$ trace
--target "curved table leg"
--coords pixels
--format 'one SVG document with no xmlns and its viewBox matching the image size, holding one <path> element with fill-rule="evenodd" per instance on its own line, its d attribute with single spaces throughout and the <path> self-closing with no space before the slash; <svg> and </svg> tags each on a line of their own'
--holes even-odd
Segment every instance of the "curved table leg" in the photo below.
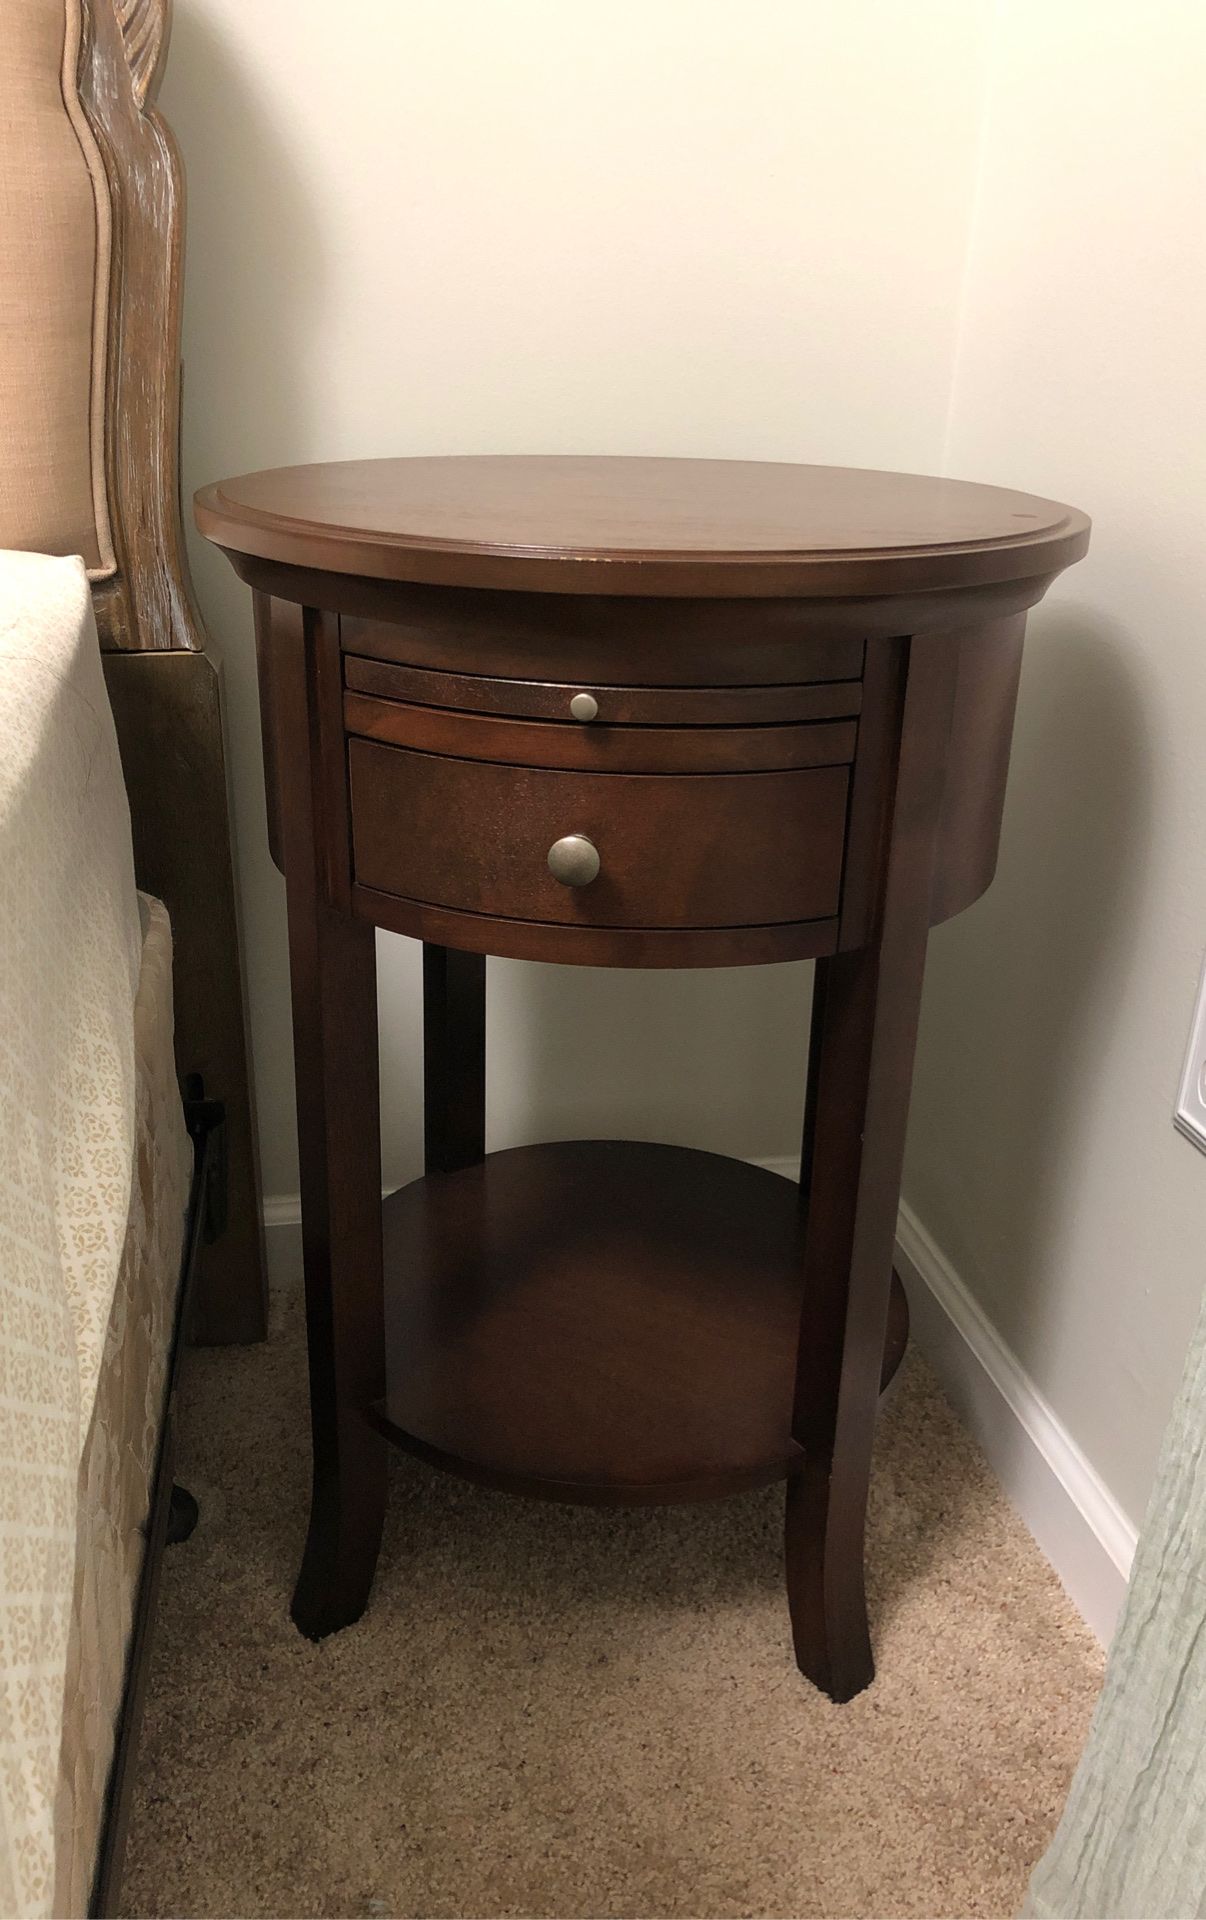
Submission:
<svg viewBox="0 0 1206 1920">
<path fill-rule="evenodd" d="M 803 1298 L 794 1433 L 805 1452 L 801 1472 L 789 1483 L 786 1526 L 788 1591 L 797 1661 L 802 1671 L 835 1701 L 846 1701 L 869 1684 L 874 1674 L 864 1587 L 864 1528 L 874 1432 L 878 1407 L 908 1106 L 926 947 L 946 744 L 954 687 L 949 654 L 940 639 L 910 642 L 897 778 L 890 810 L 885 878 L 873 944 L 817 963 L 801 1187 L 807 1211 Z"/>
<path fill-rule="evenodd" d="M 366 1605 L 379 1550 L 385 1507 L 387 1442 L 367 1423 L 366 1410 L 384 1389 L 384 1326 L 375 929 L 332 902 L 328 882 L 327 835 L 340 830 L 338 808 L 323 782 L 343 764 L 320 750 L 338 723 L 338 635 L 333 620 L 272 602 L 274 723 L 282 751 L 277 767 L 287 894 L 313 1453 L 312 1501 L 308 1534 L 292 1607 L 294 1623 L 314 1639 L 357 1620 Z"/>
</svg>

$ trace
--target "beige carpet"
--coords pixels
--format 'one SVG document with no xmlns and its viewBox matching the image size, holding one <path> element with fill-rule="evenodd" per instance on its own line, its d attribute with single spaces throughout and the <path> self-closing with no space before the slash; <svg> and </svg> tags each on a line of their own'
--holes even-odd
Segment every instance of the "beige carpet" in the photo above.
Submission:
<svg viewBox="0 0 1206 1920">
<path fill-rule="evenodd" d="M 360 1624 L 316 1647 L 301 1640 L 286 1611 L 306 1514 L 305 1371 L 298 1309 L 287 1305 L 266 1348 L 191 1353 L 185 1378 L 180 1471 L 203 1509 L 197 1534 L 167 1557 L 123 1909 L 132 1915 L 415 1916 L 1011 1916 L 1052 1829 L 1089 1721 L 1102 1667 L 1099 1652 L 920 1363 L 912 1360 L 882 1424 L 869 1554 L 879 1678 L 857 1702 L 836 1709 L 801 1680 L 792 1664 L 782 1583 L 779 1491 L 693 1508 L 598 1514 L 485 1494 L 397 1457 L 386 1546 L 370 1609 Z"/>
</svg>

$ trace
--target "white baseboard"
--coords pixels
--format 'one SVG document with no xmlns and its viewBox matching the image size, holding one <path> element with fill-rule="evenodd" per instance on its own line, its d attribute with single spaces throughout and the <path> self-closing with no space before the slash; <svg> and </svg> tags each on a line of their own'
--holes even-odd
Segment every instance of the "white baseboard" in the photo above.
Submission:
<svg viewBox="0 0 1206 1920">
<path fill-rule="evenodd" d="M 1110 1640 L 1125 1591 L 1136 1542 L 1136 1529 L 911 1209 L 902 1203 L 897 1229 L 897 1265 L 908 1291 L 914 1337 L 932 1365 L 959 1416 L 977 1440 L 1004 1489 L 1089 1627 L 1104 1644 Z M 298 1272 L 300 1263 L 300 1205 L 296 1194 L 266 1199 L 264 1213 L 270 1275 L 279 1280 Z M 794 1179 L 799 1165 L 791 1156 L 756 1160 L 767 1169 Z"/>
<path fill-rule="evenodd" d="M 262 1216 L 265 1230 L 270 1236 L 276 1233 L 289 1230 L 300 1231 L 301 1218 L 299 1193 L 264 1197 L 262 1205 Z"/>
<path fill-rule="evenodd" d="M 1136 1528 L 910 1208 L 902 1203 L 897 1227 L 897 1266 L 908 1291 L 915 1339 L 933 1366 L 958 1414 L 978 1441 L 1000 1482 L 1089 1627 L 1103 1644 L 1109 1643 L 1125 1593 L 1137 1538 Z"/>
<path fill-rule="evenodd" d="M 270 1287 L 281 1288 L 299 1283 L 301 1274 L 301 1231 L 300 1196 L 296 1194 L 265 1196 L 262 1205 L 267 1273 Z"/>
</svg>

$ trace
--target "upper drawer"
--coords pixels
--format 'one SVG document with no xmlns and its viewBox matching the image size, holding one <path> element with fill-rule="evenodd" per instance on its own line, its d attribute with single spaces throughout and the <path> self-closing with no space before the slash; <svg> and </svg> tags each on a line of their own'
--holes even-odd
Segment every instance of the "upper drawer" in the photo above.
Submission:
<svg viewBox="0 0 1206 1920">
<path fill-rule="evenodd" d="M 347 733 L 429 753 L 522 765 L 558 767 L 604 772 L 739 772 L 852 763 L 858 730 L 855 721 L 816 721 L 784 726 L 628 726 L 519 719 L 383 700 L 349 690 L 344 696 L 344 722 Z"/>
<path fill-rule="evenodd" d="M 345 658 L 344 679 L 349 690 L 386 699 L 465 712 L 547 720 L 579 721 L 583 695 L 589 696 L 581 724 L 640 726 L 751 726 L 783 724 L 857 716 L 861 707 L 862 681 L 841 679 L 794 685 L 698 686 L 630 686 L 581 682 L 571 683 L 498 678 L 480 674 L 456 674 L 350 655 Z"/>
</svg>

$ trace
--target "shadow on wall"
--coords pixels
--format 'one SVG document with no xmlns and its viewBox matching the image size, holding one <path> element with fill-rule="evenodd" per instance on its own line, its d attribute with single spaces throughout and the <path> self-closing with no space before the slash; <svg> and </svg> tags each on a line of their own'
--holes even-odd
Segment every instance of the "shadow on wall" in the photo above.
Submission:
<svg viewBox="0 0 1206 1920">
<path fill-rule="evenodd" d="M 326 283 L 322 226 L 293 148 L 299 129 L 282 138 L 273 120 L 271 90 L 256 86 L 253 73 L 195 5 L 176 8 L 172 46 L 161 104 L 180 141 L 188 184 L 188 256 L 186 276 L 186 350 L 208 403 L 189 418 L 189 451 L 195 462 L 205 457 L 227 473 L 258 464 L 284 464 L 313 456 L 306 343 L 321 339 L 321 298 Z"/>
<path fill-rule="evenodd" d="M 199 6 L 181 3 L 175 10 L 172 46 L 159 103 L 182 149 L 188 204 L 184 293 L 182 468 L 185 525 L 198 600 L 223 671 L 241 907 L 265 1190 L 267 1196 L 296 1189 L 284 888 L 267 848 L 251 597 L 221 554 L 197 535 L 192 523 L 192 492 L 220 476 L 306 456 L 311 430 L 304 342 L 318 327 L 324 279 L 322 233 L 289 144 L 276 130 L 267 93 Z"/>
<path fill-rule="evenodd" d="M 1078 1110 L 1096 1075 L 1096 1056 L 1109 1027 L 1114 989 L 1130 972 L 1151 821 L 1151 767 L 1143 687 L 1121 628 L 1096 611 L 1061 604 L 1036 617 L 1027 643 L 998 877 L 982 903 L 932 937 L 904 1193 L 1025 1366 L 1055 1325 L 1058 1303 L 1045 1277 L 1060 1230 L 1060 1193 L 1081 1122 Z"/>
</svg>

